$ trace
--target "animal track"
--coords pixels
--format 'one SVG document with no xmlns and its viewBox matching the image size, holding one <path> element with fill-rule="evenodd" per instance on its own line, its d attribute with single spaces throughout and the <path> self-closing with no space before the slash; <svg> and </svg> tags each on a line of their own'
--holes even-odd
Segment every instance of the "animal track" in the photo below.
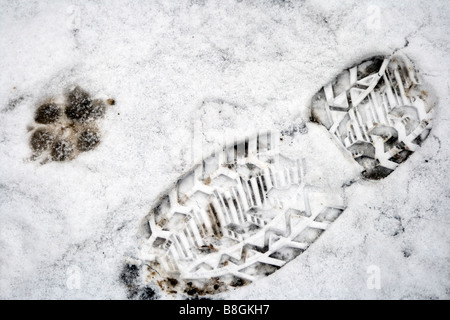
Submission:
<svg viewBox="0 0 450 320">
<path fill-rule="evenodd" d="M 431 129 L 435 98 L 431 92 L 418 78 L 418 74 L 413 65 L 406 57 L 394 56 L 392 57 L 374 57 L 360 63 L 338 75 L 334 81 L 325 86 L 313 97 L 311 105 L 312 120 L 325 126 L 339 144 L 362 166 L 363 176 L 370 179 L 381 179 L 390 174 L 397 166 L 403 162 L 416 150 L 427 137 Z"/>
<path fill-rule="evenodd" d="M 107 105 L 114 105 L 115 101 L 111 99 L 104 100 L 91 98 L 89 94 L 77 86 L 67 92 L 65 97 L 53 98 L 42 104 L 36 110 L 34 118 L 36 125 L 31 135 L 30 142 L 30 146 L 33 152 L 32 160 L 42 159 L 44 163 L 48 161 L 65 161 L 74 159 L 81 152 L 86 152 L 94 149 L 100 142 L 101 137 L 96 124 L 96 121 L 103 117 L 106 111 Z"/>
</svg>

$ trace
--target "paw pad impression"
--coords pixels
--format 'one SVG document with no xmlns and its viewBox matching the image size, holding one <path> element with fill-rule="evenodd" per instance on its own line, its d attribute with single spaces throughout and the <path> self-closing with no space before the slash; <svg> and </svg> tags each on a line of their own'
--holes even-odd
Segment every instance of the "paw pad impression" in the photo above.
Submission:
<svg viewBox="0 0 450 320">
<path fill-rule="evenodd" d="M 106 102 L 101 99 L 94 99 L 84 90 L 77 86 L 68 91 L 65 97 L 53 98 L 42 104 L 36 109 L 34 120 L 36 124 L 31 135 L 30 146 L 33 152 L 32 160 L 40 158 L 45 161 L 65 161 L 74 159 L 79 153 L 89 151 L 95 148 L 100 142 L 101 137 L 97 125 L 97 121 L 103 117 L 106 111 L 107 105 L 114 105 L 114 99 L 107 99 Z"/>
</svg>

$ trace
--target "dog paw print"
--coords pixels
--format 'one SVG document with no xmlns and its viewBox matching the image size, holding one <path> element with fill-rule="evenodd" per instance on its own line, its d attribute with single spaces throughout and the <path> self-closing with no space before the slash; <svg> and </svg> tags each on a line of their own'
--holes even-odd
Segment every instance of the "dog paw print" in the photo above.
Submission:
<svg viewBox="0 0 450 320">
<path fill-rule="evenodd" d="M 51 99 L 39 106 L 36 110 L 34 120 L 36 124 L 31 135 L 30 144 L 33 153 L 32 160 L 43 159 L 43 163 L 50 161 L 65 161 L 75 159 L 80 153 L 90 151 L 94 149 L 99 145 L 101 138 L 97 123 L 105 114 L 107 107 L 115 104 L 114 99 L 97 99 L 93 98 L 84 90 L 77 86 L 72 89 L 63 97 Z"/>
</svg>

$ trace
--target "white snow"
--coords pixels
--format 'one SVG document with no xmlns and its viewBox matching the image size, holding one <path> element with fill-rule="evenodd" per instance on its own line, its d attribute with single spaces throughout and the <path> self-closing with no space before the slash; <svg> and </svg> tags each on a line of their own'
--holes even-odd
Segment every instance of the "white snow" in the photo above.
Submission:
<svg viewBox="0 0 450 320">
<path fill-rule="evenodd" d="M 309 101 L 316 91 L 344 69 L 366 57 L 400 50 L 413 60 L 438 97 L 433 130 L 423 147 L 383 181 L 359 181 L 346 189 L 348 208 L 326 233 L 304 253 L 272 275 L 248 286 L 217 296 L 226 299 L 383 298 L 450 299 L 450 237 L 447 229 L 450 223 L 449 151 L 450 7 L 449 1 L 217 1 L 35 1 L 0 1 L 0 299 L 125 299 L 127 292 L 118 279 L 123 262 L 131 256 L 136 246 L 139 223 L 148 212 L 154 200 L 194 164 L 194 137 L 200 129 L 209 145 L 216 145 L 253 131 L 286 128 L 298 117 L 307 120 Z M 27 127 L 33 124 L 34 110 L 45 98 L 61 95 L 65 89 L 76 83 L 94 95 L 116 99 L 101 122 L 102 141 L 96 149 L 82 154 L 71 162 L 42 164 L 28 160 L 31 155 Z M 377 266 L 380 272 L 380 289 L 368 289 L 368 266 Z M 316 134 L 320 144 L 323 134 Z"/>
</svg>

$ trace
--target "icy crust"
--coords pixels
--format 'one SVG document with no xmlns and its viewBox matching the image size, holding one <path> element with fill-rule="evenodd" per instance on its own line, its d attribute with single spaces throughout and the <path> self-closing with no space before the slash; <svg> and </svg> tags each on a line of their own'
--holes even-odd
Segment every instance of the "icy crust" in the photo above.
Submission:
<svg viewBox="0 0 450 320">
<path fill-rule="evenodd" d="M 140 279 L 142 288 L 162 289 L 167 294 L 200 295 L 213 294 L 248 284 L 273 273 L 307 249 L 331 224 L 344 211 L 345 205 L 341 185 L 355 173 L 348 169 L 341 177 L 330 179 L 331 167 L 320 168 L 323 175 L 321 183 L 308 183 L 314 175 L 313 157 L 306 160 L 300 157 L 315 152 L 317 159 L 320 148 L 303 152 L 301 140 L 306 137 L 307 128 L 304 124 L 283 130 L 281 134 L 276 132 L 262 133 L 225 147 L 179 179 L 173 189 L 162 195 L 144 220 L 142 230 L 143 241 L 137 259 L 124 269 L 123 279 L 129 279 L 131 269 L 135 277 Z M 131 295 L 136 296 L 140 292 L 134 284 Z"/>
<path fill-rule="evenodd" d="M 377 56 L 362 62 L 341 73 L 331 82 L 325 86 L 312 98 L 311 107 L 312 120 L 324 125 L 333 136 L 336 142 L 348 152 L 361 166 L 363 176 L 370 179 L 380 179 L 387 176 L 417 150 L 430 133 L 433 115 L 433 108 L 436 103 L 435 96 L 428 86 L 419 80 L 419 75 L 412 62 L 404 56 L 396 55 L 388 57 Z"/>
</svg>

